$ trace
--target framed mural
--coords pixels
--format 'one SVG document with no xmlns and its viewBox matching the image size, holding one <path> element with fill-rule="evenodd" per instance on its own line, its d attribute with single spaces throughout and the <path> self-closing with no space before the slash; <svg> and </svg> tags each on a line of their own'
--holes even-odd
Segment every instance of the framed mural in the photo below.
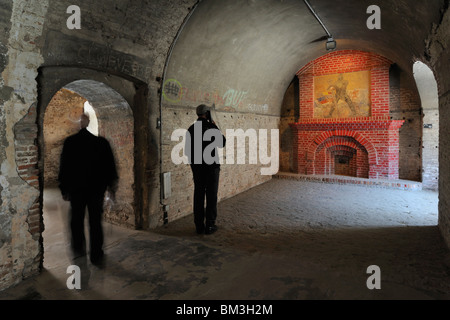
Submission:
<svg viewBox="0 0 450 320">
<path fill-rule="evenodd" d="M 353 72 L 327 75 L 314 77 L 314 118 L 339 118 L 362 117 L 369 117 L 371 114 L 370 89 L 370 71 L 360 71 L 358 72 Z"/>
</svg>

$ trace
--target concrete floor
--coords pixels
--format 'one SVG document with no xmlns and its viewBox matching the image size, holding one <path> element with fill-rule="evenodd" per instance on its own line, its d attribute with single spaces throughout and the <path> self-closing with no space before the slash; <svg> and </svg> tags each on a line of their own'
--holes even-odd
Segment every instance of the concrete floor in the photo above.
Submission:
<svg viewBox="0 0 450 320">
<path fill-rule="evenodd" d="M 0 300 L 28 299 L 87 300 L 93 299 L 228 300 L 261 300 L 414 299 L 450 299 L 450 251 L 443 242 L 437 226 L 438 193 L 429 191 L 407 191 L 348 185 L 326 184 L 314 182 L 274 179 L 219 204 L 219 231 L 212 235 L 197 235 L 194 231 L 192 216 L 172 222 L 168 226 L 149 231 L 134 231 L 104 223 L 106 263 L 103 269 L 92 266 L 85 258 L 74 262 L 69 257 L 66 220 L 67 204 L 61 200 L 57 190 L 45 190 L 44 269 L 40 275 L 24 281 L 15 287 L 0 292 Z M 75 262 L 81 269 L 81 290 L 66 288 L 67 267 Z M 367 268 L 372 265 L 380 266 L 381 273 L 381 289 L 368 290 L 366 283 L 368 278 Z"/>
</svg>

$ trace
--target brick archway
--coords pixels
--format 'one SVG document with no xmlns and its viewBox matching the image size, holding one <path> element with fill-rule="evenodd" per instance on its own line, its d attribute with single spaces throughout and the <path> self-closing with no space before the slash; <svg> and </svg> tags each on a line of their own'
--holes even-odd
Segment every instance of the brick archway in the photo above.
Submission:
<svg viewBox="0 0 450 320">
<path fill-rule="evenodd" d="M 376 151 L 371 143 L 359 135 L 359 142 L 354 136 L 346 135 L 338 135 L 338 131 L 333 135 L 323 134 L 310 145 L 307 152 L 307 174 L 336 174 L 335 165 L 335 161 L 338 156 L 347 156 L 351 162 L 350 165 L 352 169 L 349 175 L 362 178 L 369 178 L 370 174 L 370 168 L 374 168 L 377 163 L 377 158 Z M 367 141 L 366 145 L 360 143 Z"/>
<path fill-rule="evenodd" d="M 399 129 L 403 124 L 404 120 L 393 120 L 389 114 L 390 102 L 389 72 L 392 62 L 385 58 L 374 53 L 351 50 L 342 50 L 327 54 L 309 63 L 297 73 L 299 84 L 299 122 L 290 124 L 294 134 L 294 163 L 296 173 L 303 174 L 309 174 L 328 173 L 325 169 L 317 165 L 318 148 L 332 137 L 342 137 L 340 144 L 355 147 L 355 145 L 348 145 L 349 141 L 362 146 L 354 150 L 365 150 L 368 156 L 369 178 L 378 179 L 399 179 Z"/>
<path fill-rule="evenodd" d="M 378 165 L 378 158 L 376 149 L 370 141 L 364 137 L 364 135 L 356 131 L 346 130 L 332 130 L 323 132 L 316 137 L 307 149 L 307 156 L 308 160 L 314 160 L 314 157 L 317 150 L 326 140 L 332 137 L 349 137 L 353 139 L 362 146 L 363 146 L 369 155 L 369 164 L 374 165 Z M 346 142 L 342 141 L 343 145 L 350 144 L 352 142 Z"/>
</svg>

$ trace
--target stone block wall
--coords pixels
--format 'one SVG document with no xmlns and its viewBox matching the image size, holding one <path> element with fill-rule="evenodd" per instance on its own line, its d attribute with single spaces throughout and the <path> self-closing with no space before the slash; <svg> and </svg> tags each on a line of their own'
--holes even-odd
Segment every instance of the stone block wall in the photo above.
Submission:
<svg viewBox="0 0 450 320">
<path fill-rule="evenodd" d="M 37 136 L 38 128 L 36 122 L 37 111 L 36 106 L 37 97 L 36 80 L 38 67 L 42 64 L 43 58 L 38 44 L 42 36 L 44 21 L 48 6 L 48 1 L 18 1 L 2 1 L 0 25 L 5 32 L 1 32 L 0 41 L 0 68 L 2 72 L 0 78 L 0 135 L 1 139 L 0 164 L 0 190 L 1 194 L 0 219 L 0 290 L 15 284 L 39 272 L 42 260 L 42 219 L 40 213 L 39 175 L 37 166 L 38 158 Z"/>
</svg>

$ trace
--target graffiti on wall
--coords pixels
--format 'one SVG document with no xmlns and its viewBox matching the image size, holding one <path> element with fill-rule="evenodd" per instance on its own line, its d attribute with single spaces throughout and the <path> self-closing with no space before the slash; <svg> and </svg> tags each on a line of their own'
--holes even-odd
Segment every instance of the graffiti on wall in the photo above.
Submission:
<svg viewBox="0 0 450 320">
<path fill-rule="evenodd" d="M 229 89 L 223 96 L 225 107 L 231 107 L 236 109 L 240 107 L 248 92 L 246 91 L 240 91 L 233 89 Z"/>
<path fill-rule="evenodd" d="M 370 91 L 370 71 L 362 71 L 358 72 L 352 72 L 321 76 L 314 77 L 314 118 L 338 118 L 361 117 L 367 117 L 371 114 Z"/>
<path fill-rule="evenodd" d="M 269 109 L 269 105 L 267 104 L 260 105 L 258 104 L 248 104 L 247 108 L 248 108 L 249 111 L 256 113 L 267 113 Z"/>
<path fill-rule="evenodd" d="M 167 79 L 164 83 L 163 85 L 162 92 L 163 97 L 169 102 L 174 103 L 178 102 L 182 99 L 183 93 L 183 89 L 181 83 L 179 82 L 175 79 Z"/>
<path fill-rule="evenodd" d="M 214 104 L 217 106 L 226 110 L 234 111 L 243 108 L 245 99 L 246 99 L 248 92 L 231 88 L 227 90 L 223 95 L 217 89 L 213 91 L 205 91 L 200 89 L 194 90 L 184 86 L 176 79 L 168 79 L 163 83 L 162 94 L 165 100 L 172 103 L 176 103 L 181 101 L 185 101 L 194 104 L 205 103 L 210 104 Z M 265 106 L 256 107 L 256 105 L 252 105 L 253 107 L 248 110 L 257 109 L 261 112 L 265 110 Z"/>
<path fill-rule="evenodd" d="M 206 91 L 198 89 L 197 90 L 193 90 L 189 88 L 185 87 L 183 87 L 183 93 L 182 100 L 185 101 L 190 102 L 194 104 L 202 103 L 211 104 L 215 103 L 218 107 L 224 105 L 224 101 L 222 95 L 217 91 L 219 90 L 211 91 Z"/>
</svg>

